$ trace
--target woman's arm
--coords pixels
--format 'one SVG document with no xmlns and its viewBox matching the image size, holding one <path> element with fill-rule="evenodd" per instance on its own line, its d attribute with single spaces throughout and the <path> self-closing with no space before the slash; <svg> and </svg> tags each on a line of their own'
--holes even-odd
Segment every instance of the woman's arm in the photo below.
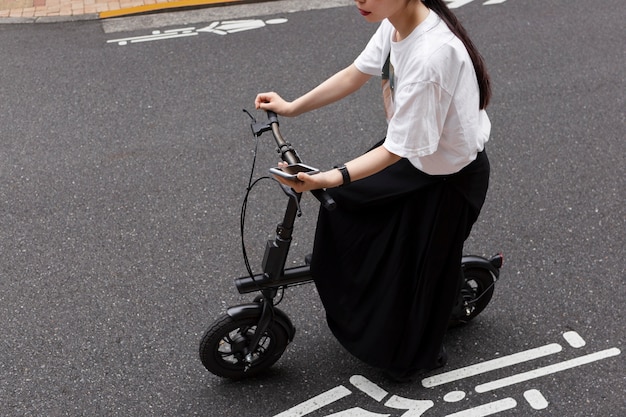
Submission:
<svg viewBox="0 0 626 417">
<path fill-rule="evenodd" d="M 400 160 L 401 157 L 388 151 L 384 146 L 379 146 L 374 149 L 360 156 L 345 164 L 352 182 L 372 175 Z M 273 176 L 280 182 L 291 187 L 298 192 L 302 192 L 315 189 L 336 187 L 343 184 L 343 176 L 337 168 L 317 174 L 311 175 L 303 173 L 299 173 L 297 177 L 298 181 L 289 180 L 278 176 Z"/>
<path fill-rule="evenodd" d="M 370 79 L 371 75 L 365 74 L 361 72 L 352 64 L 329 78 L 312 90 L 292 102 L 285 101 L 277 93 L 271 92 L 258 94 L 255 100 L 255 108 L 260 109 L 273 111 L 280 115 L 292 117 L 324 106 L 337 101 L 356 91 Z"/>
</svg>

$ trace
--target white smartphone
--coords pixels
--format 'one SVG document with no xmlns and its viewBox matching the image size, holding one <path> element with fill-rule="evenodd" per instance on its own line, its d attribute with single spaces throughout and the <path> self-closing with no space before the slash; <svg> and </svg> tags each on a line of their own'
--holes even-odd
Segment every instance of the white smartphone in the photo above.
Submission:
<svg viewBox="0 0 626 417">
<path fill-rule="evenodd" d="M 293 164 L 281 168 L 277 167 L 270 168 L 269 171 L 272 174 L 276 175 L 292 180 L 297 180 L 297 174 L 300 172 L 304 172 L 310 175 L 316 174 L 320 172 L 318 169 L 312 167 L 301 163 Z"/>
</svg>

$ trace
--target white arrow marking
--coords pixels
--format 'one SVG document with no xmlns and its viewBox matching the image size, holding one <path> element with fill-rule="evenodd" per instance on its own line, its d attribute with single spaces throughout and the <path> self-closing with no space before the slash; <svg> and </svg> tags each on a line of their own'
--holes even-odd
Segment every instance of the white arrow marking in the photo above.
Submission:
<svg viewBox="0 0 626 417">
<path fill-rule="evenodd" d="M 385 406 L 396 409 L 409 410 L 401 415 L 404 417 L 419 417 L 423 415 L 426 411 L 434 406 L 434 402 L 429 400 L 415 400 L 397 396 L 393 395 L 385 404 Z"/>
<path fill-rule="evenodd" d="M 390 417 L 390 414 L 380 414 L 368 411 L 363 409 L 359 407 L 354 408 L 350 409 L 329 415 L 326 417 Z"/>
<path fill-rule="evenodd" d="M 300 417 L 310 413 L 351 394 L 351 391 L 341 385 L 332 389 L 331 389 L 292 408 L 274 416 L 275 417 Z"/>
</svg>

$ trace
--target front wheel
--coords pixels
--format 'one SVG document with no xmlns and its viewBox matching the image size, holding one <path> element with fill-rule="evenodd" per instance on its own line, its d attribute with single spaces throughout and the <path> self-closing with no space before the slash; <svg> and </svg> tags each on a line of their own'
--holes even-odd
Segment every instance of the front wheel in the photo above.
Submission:
<svg viewBox="0 0 626 417">
<path fill-rule="evenodd" d="M 464 280 L 459 297 L 454 309 L 450 323 L 450 327 L 466 324 L 480 314 L 490 302 L 494 292 L 494 286 L 495 280 L 491 272 L 486 268 L 473 268 L 463 269 Z"/>
<path fill-rule="evenodd" d="M 286 330 L 277 321 L 272 321 L 262 336 L 254 351 L 249 350 L 251 340 L 257 328 L 258 316 L 232 317 L 225 314 L 207 329 L 200 343 L 200 359 L 207 370 L 218 376 L 233 379 L 239 379 L 255 375 L 265 370 L 274 364 L 282 355 L 289 341 Z"/>
</svg>

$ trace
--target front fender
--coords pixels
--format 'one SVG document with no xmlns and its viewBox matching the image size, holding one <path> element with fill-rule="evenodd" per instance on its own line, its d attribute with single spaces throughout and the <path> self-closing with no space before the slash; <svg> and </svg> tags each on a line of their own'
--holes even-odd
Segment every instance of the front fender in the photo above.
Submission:
<svg viewBox="0 0 626 417">
<path fill-rule="evenodd" d="M 259 302 L 257 303 L 251 303 L 232 306 L 227 309 L 227 314 L 233 318 L 260 318 L 263 310 L 263 304 Z M 283 327 L 288 336 L 289 341 L 290 343 L 295 335 L 295 327 L 285 313 L 281 310 L 273 306 L 273 320 Z"/>
<path fill-rule="evenodd" d="M 485 258 L 480 256 L 472 255 L 463 255 L 461 263 L 463 270 L 474 267 L 488 270 L 494 277 L 494 281 L 499 278 L 500 270 L 496 265 L 501 265 L 501 255 L 497 255 L 490 259 Z M 496 261 L 496 256 L 498 257 Z"/>
</svg>

